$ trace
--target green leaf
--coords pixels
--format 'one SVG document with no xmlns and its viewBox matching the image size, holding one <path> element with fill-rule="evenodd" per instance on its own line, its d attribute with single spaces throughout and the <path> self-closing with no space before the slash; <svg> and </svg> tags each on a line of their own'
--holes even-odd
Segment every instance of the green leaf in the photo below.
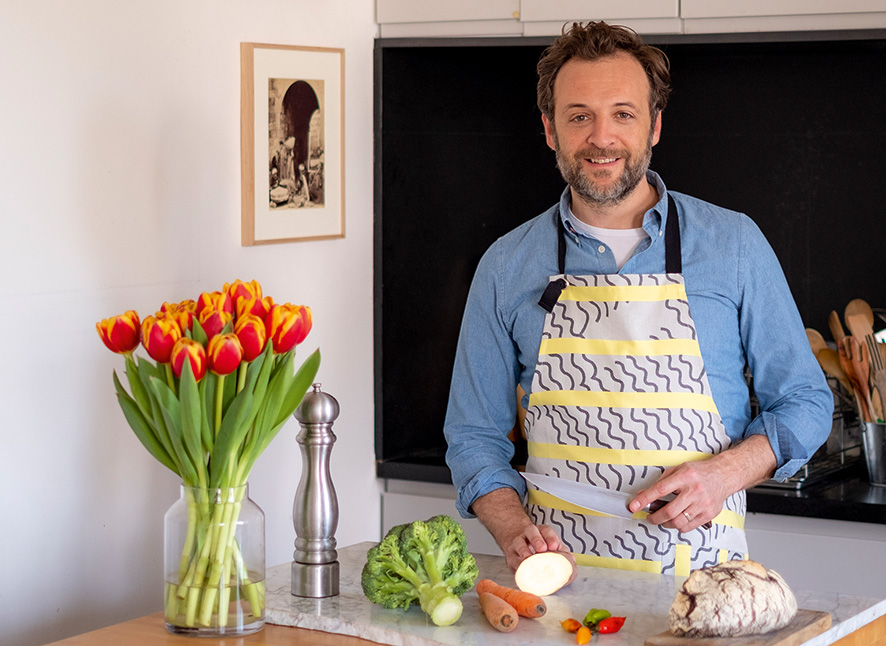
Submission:
<svg viewBox="0 0 886 646">
<path fill-rule="evenodd" d="M 201 436 L 203 448 L 206 453 L 211 453 L 214 442 L 211 421 L 211 417 L 214 410 L 215 388 L 215 384 L 218 377 L 209 371 L 204 378 L 199 384 L 200 397 L 202 402 L 201 419 Z"/>
<path fill-rule="evenodd" d="M 205 460 L 202 448 L 202 423 L 201 400 L 197 383 L 192 371 L 190 361 L 185 361 L 180 381 L 181 426 L 184 445 L 192 460 L 201 483 L 205 482 L 205 478 L 200 478 L 200 474 L 205 472 Z"/>
<path fill-rule="evenodd" d="M 151 385 L 157 397 L 162 415 L 170 440 L 178 461 L 182 469 L 181 476 L 185 484 L 193 486 L 198 485 L 197 472 L 184 446 L 181 425 L 180 402 L 166 383 L 160 379 L 152 378 Z"/>
<path fill-rule="evenodd" d="M 128 354 L 125 360 L 125 372 L 130 388 L 131 396 L 138 405 L 141 412 L 144 416 L 149 416 L 151 412 L 151 408 L 149 398 L 150 397 L 140 376 L 138 366 Z"/>
<path fill-rule="evenodd" d="M 179 471 L 173 460 L 158 440 L 151 425 L 141 411 L 135 400 L 127 394 L 114 371 L 113 378 L 119 404 L 127 421 L 138 439 L 151 455 L 165 466 L 178 475 Z"/>
<path fill-rule="evenodd" d="M 192 320 L 192 324 L 191 331 L 192 338 L 200 343 L 205 347 L 208 343 L 208 339 L 206 334 L 199 321 L 195 315 Z"/>
<path fill-rule="evenodd" d="M 226 474 L 232 466 L 231 462 L 236 460 L 236 452 L 243 440 L 249 428 L 247 422 L 251 412 L 253 400 L 252 393 L 244 389 L 235 398 L 223 419 L 216 437 L 210 460 L 210 488 L 217 488 L 223 485 Z M 225 483 L 233 486 L 236 483 Z"/>
<path fill-rule="evenodd" d="M 296 374 L 291 384 L 280 409 L 280 413 L 276 421 L 277 424 L 282 423 L 292 415 L 302 400 L 309 387 L 313 384 L 320 365 L 321 358 L 319 349 L 316 349 L 303 363 Z"/>
</svg>

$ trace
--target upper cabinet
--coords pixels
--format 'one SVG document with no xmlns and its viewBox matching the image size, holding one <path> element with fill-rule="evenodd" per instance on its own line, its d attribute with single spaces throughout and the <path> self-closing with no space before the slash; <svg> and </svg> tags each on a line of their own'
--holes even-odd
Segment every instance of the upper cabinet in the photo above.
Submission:
<svg viewBox="0 0 886 646">
<path fill-rule="evenodd" d="M 629 3 L 621 0 L 448 0 L 442 3 L 432 3 L 419 0 L 377 0 L 377 18 L 381 37 L 488 36 L 547 36 L 559 34 L 564 24 L 574 21 L 600 20 L 627 25 L 643 34 L 689 34 L 782 31 L 877 29 L 886 28 L 886 0 L 741 0 L 633 0 Z"/>
</svg>

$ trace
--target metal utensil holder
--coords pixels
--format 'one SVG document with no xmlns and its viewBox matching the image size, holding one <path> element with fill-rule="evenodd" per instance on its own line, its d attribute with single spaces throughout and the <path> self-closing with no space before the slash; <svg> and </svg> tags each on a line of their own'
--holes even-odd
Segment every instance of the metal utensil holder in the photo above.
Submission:
<svg viewBox="0 0 886 646">
<path fill-rule="evenodd" d="M 338 503 L 329 468 L 330 454 L 336 438 L 331 427 L 341 409 L 335 398 L 321 391 L 321 384 L 316 382 L 293 414 L 302 426 L 297 438 L 302 453 L 302 471 L 293 506 L 293 524 L 296 532 L 295 549 L 291 566 L 291 594 L 300 597 L 321 598 L 339 595 L 340 571 L 334 535 L 338 522 Z"/>
</svg>

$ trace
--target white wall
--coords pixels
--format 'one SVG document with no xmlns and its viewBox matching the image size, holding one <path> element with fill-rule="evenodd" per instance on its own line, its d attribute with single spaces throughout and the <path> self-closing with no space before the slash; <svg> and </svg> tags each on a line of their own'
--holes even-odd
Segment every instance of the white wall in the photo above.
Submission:
<svg viewBox="0 0 886 646">
<path fill-rule="evenodd" d="M 0 276 L 2 368 L 0 372 L 0 572 L 0 645 L 41 644 L 161 609 L 162 517 L 178 495 L 178 479 L 148 456 L 126 424 L 114 398 L 110 373 L 123 362 L 102 347 L 94 322 L 130 308 L 151 314 L 163 300 L 181 300 L 237 278 L 258 279 L 276 300 L 306 303 L 313 308 L 315 325 L 300 357 L 320 346 L 324 358 L 318 379 L 342 404 L 331 466 L 340 501 L 339 545 L 379 538 L 379 485 L 374 476 L 372 380 L 372 46 L 376 31 L 373 0 L 157 0 L 139 2 L 114 0 L 5 0 L 0 6 Z M 249 247 L 240 247 L 239 110 L 240 41 L 345 48 L 346 238 L 338 240 Z M 301 471 L 295 420 L 287 425 L 253 470 L 250 491 L 267 516 L 267 554 L 269 565 L 290 561 L 293 548 L 292 501 Z"/>
</svg>

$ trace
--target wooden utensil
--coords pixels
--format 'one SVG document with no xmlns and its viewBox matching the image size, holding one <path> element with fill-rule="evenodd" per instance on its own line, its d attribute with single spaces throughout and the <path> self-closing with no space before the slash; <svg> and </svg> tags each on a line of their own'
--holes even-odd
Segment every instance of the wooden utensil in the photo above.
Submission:
<svg viewBox="0 0 886 646">
<path fill-rule="evenodd" d="M 846 306 L 845 315 L 847 326 L 854 337 L 864 346 L 862 350 L 863 359 L 866 355 L 869 362 L 869 375 L 871 388 L 877 391 L 879 402 L 872 400 L 874 404 L 886 401 L 886 369 L 880 349 L 875 339 L 873 330 L 874 314 L 869 304 L 862 299 L 854 299 Z M 884 412 L 881 405 L 873 405 L 872 414 L 877 418 L 870 420 L 884 419 Z"/>
<path fill-rule="evenodd" d="M 846 335 L 841 324 L 839 316 L 836 311 L 831 311 L 828 322 L 829 327 L 836 345 L 841 364 L 848 377 L 852 379 L 854 371 L 851 364 L 851 361 L 846 351 L 846 346 L 844 342 Z"/>
<path fill-rule="evenodd" d="M 852 370 L 850 374 L 850 379 L 855 387 L 858 398 L 860 411 L 863 421 L 869 422 L 872 421 L 872 405 L 868 383 L 868 370 L 861 344 L 852 336 L 848 336 L 844 338 L 844 344 L 846 349 L 846 353 L 851 360 Z"/>
<path fill-rule="evenodd" d="M 805 331 L 812 350 L 814 355 L 817 355 L 820 350 L 827 348 L 827 343 L 821 334 L 816 330 L 812 328 L 806 328 Z"/>
<path fill-rule="evenodd" d="M 855 390 L 841 362 L 837 351 L 827 347 L 818 351 L 815 356 L 823 370 L 829 375 L 837 379 L 850 396 L 855 396 Z"/>
</svg>

